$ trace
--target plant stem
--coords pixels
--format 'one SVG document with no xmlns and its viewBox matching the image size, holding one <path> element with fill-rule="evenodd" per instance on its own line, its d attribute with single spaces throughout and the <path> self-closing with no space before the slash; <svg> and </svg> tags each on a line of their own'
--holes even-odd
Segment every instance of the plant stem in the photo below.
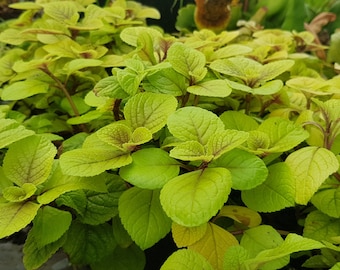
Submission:
<svg viewBox="0 0 340 270">
<path fill-rule="evenodd" d="M 41 70 L 46 74 L 52 78 L 56 83 L 59 89 L 61 89 L 69 103 L 75 116 L 80 116 L 80 114 L 71 96 L 63 83 L 48 69 L 47 65 L 44 64 L 40 69 Z M 79 125 L 79 126 L 83 132 L 88 132 L 87 127 L 83 124 Z"/>
<path fill-rule="evenodd" d="M 198 105 L 200 96 L 196 95 L 195 94 L 194 101 L 193 105 L 196 106 Z"/>
<path fill-rule="evenodd" d="M 188 91 L 185 95 L 185 96 L 182 97 L 182 105 L 181 103 L 182 107 L 186 107 L 185 106 L 189 99 L 190 94 Z"/>
<path fill-rule="evenodd" d="M 50 71 L 46 65 L 43 65 L 40 69 L 54 80 L 57 84 L 59 89 L 61 89 L 69 103 L 72 109 L 72 110 L 76 116 L 80 116 L 79 112 L 77 108 L 68 91 L 62 82 Z"/>
<path fill-rule="evenodd" d="M 115 121 L 119 121 L 121 119 L 120 116 L 120 105 L 122 100 L 121 99 L 117 99 L 114 101 L 114 105 L 113 112 Z"/>
</svg>

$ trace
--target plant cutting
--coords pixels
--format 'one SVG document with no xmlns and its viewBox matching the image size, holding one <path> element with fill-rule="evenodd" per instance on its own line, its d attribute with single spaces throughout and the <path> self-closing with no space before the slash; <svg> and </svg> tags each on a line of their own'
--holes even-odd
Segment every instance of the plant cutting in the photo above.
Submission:
<svg viewBox="0 0 340 270">
<path fill-rule="evenodd" d="M 314 42 L 313 32 L 253 28 L 246 24 L 240 29 L 219 32 L 203 29 L 179 36 L 164 33 L 160 27 L 146 27 L 145 18 L 158 18 L 159 12 L 135 2 L 120 0 L 104 7 L 97 6 L 91 1 L 35 2 L 19 3 L 11 6 L 24 11 L 19 18 L 6 22 L 0 35 L 3 50 L 0 60 L 1 77 L 0 138 L 0 238 L 6 238 L 25 228 L 29 230 L 24 246 L 24 264 L 27 269 L 37 269 L 59 250 L 65 252 L 74 268 L 87 266 L 93 269 L 138 269 L 151 268 L 148 254 L 156 254 L 153 248 L 168 235 L 177 248 L 162 261 L 159 269 L 281 269 L 287 267 L 301 267 L 338 269 L 340 252 L 340 215 L 337 196 L 339 187 L 339 99 L 340 87 L 337 65 L 318 57 L 315 51 L 326 51 L 326 47 Z M 274 217 L 282 215 L 288 210 L 290 226 L 277 222 Z M 337 34 L 333 34 L 329 52 L 338 44 Z"/>
</svg>

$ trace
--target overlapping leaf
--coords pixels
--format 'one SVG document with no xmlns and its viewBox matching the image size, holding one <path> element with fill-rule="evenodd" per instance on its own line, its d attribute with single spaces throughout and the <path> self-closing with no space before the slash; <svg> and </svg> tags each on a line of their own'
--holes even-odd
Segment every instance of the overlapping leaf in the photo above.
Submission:
<svg viewBox="0 0 340 270">
<path fill-rule="evenodd" d="M 181 225 L 191 227 L 198 226 L 206 222 L 217 213 L 227 199 L 231 190 L 231 176 L 229 171 L 224 168 L 206 168 L 208 169 L 194 171 L 189 173 L 186 173 L 174 178 L 165 184 L 161 192 L 160 200 L 163 208 L 168 216 L 175 222 Z"/>
<path fill-rule="evenodd" d="M 238 240 L 229 232 L 214 224 L 209 222 L 207 228 L 205 235 L 198 241 L 188 247 L 188 248 L 197 252 L 204 256 L 210 263 L 214 269 L 221 270 L 223 269 L 223 262 L 225 253 L 230 247 L 239 245 Z"/>
<path fill-rule="evenodd" d="M 123 151 L 117 149 L 109 145 L 106 147 L 93 147 L 77 149 L 70 151 L 64 153 L 60 158 L 60 165 L 64 173 L 68 175 L 75 176 L 94 176 L 99 174 L 107 170 L 118 168 L 128 164 L 132 161 L 130 154 Z"/>
<path fill-rule="evenodd" d="M 0 204 L 0 238 L 5 238 L 3 237 L 9 236 L 18 231 L 26 227 L 34 218 L 37 212 L 41 205 L 31 202 L 14 202 L 12 203 L 5 203 Z"/>
<path fill-rule="evenodd" d="M 180 249 L 172 254 L 164 263 L 161 268 L 161 270 L 165 270 L 180 269 L 186 270 L 199 269 L 212 270 L 214 269 L 208 261 L 203 256 L 196 252 L 190 249 Z"/>
<path fill-rule="evenodd" d="M 206 61 L 204 54 L 183 44 L 178 42 L 173 44 L 168 51 L 167 58 L 174 70 L 183 75 L 191 81 L 195 83 L 201 81 L 205 76 L 207 72 L 207 68 L 205 67 Z"/>
<path fill-rule="evenodd" d="M 230 171 L 232 179 L 232 188 L 239 190 L 248 190 L 253 188 L 259 185 L 265 181 L 268 174 L 268 170 L 265 164 L 262 159 L 253 154 L 240 149 L 233 149 L 212 162 L 211 166 L 216 167 L 221 167 L 226 168 Z"/>
<path fill-rule="evenodd" d="M 141 188 L 152 189 L 156 189 L 161 188 L 171 179 L 175 177 L 179 174 L 179 163 L 168 155 L 168 153 L 160 149 L 156 148 L 147 148 L 138 151 L 132 154 L 132 163 L 128 165 L 121 168 L 119 172 L 120 176 L 125 180 L 130 183 Z"/>
<path fill-rule="evenodd" d="M 144 127 L 148 129 L 151 133 L 155 133 L 165 126 L 168 116 L 176 110 L 177 105 L 177 101 L 175 97 L 169 95 L 152 93 L 150 92 L 136 94 L 136 95 L 129 99 L 124 108 L 124 113 L 126 120 L 128 124 L 132 129 L 136 129 L 139 127 Z"/>
<path fill-rule="evenodd" d="M 314 194 L 329 175 L 337 171 L 339 166 L 338 160 L 332 152 L 324 148 L 311 146 L 302 148 L 290 154 L 287 158 L 285 162 L 289 167 L 293 175 L 295 183 L 296 193 L 295 197 L 295 201 L 300 204 L 307 204 Z"/>
<path fill-rule="evenodd" d="M 31 130 L 27 130 L 24 126 L 20 125 L 15 120 L 9 119 L 0 119 L 0 148 L 3 148 L 9 145 L 14 142 L 34 134 L 35 133 Z"/>
<path fill-rule="evenodd" d="M 242 199 L 245 204 L 255 210 L 263 212 L 271 212 L 278 211 L 286 207 L 290 207 L 294 206 L 295 202 L 295 194 L 300 191 L 295 189 L 295 181 L 289 167 L 284 163 L 276 163 L 268 168 L 269 174 L 266 180 L 260 185 L 252 189 L 242 191 Z"/>
<path fill-rule="evenodd" d="M 119 215 L 123 225 L 137 245 L 143 250 L 152 246 L 162 238 L 170 231 L 171 225 L 171 221 L 164 212 L 160 204 L 159 197 L 159 190 L 145 190 L 135 187 L 133 187 L 123 193 L 119 200 Z"/>
<path fill-rule="evenodd" d="M 46 181 L 51 171 L 53 161 L 57 151 L 54 145 L 47 139 L 41 136 L 31 136 L 11 144 L 7 153 L 4 159 L 3 167 L 6 177 L 19 186 L 23 185 L 25 183 L 30 183 L 38 185 Z"/>
</svg>

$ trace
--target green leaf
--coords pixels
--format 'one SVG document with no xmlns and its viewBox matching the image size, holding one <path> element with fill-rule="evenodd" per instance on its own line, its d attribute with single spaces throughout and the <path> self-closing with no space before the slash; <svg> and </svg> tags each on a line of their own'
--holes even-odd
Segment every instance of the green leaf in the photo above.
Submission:
<svg viewBox="0 0 340 270">
<path fill-rule="evenodd" d="M 309 136 L 308 132 L 301 127 L 294 124 L 293 122 L 283 118 L 276 117 L 272 117 L 267 119 L 261 124 L 257 130 L 266 134 L 269 135 L 270 145 L 266 151 L 271 153 L 276 152 L 284 152 L 289 150 L 296 146 L 305 140 Z"/>
<path fill-rule="evenodd" d="M 115 122 L 111 124 L 104 127 L 97 131 L 98 138 L 104 142 L 109 144 L 123 151 L 130 151 L 134 150 L 135 146 L 145 143 L 151 140 L 152 136 L 151 132 L 147 129 L 143 127 L 139 127 L 132 133 L 131 128 L 126 125 Z"/>
<path fill-rule="evenodd" d="M 137 47 L 138 41 L 139 36 L 143 33 L 143 34 L 148 33 L 150 37 L 153 37 L 155 41 L 156 40 L 162 37 L 162 33 L 159 31 L 153 28 L 141 26 L 135 26 L 133 27 L 124 28 L 120 34 L 120 38 L 126 43 L 132 46 Z"/>
<path fill-rule="evenodd" d="M 329 86 L 325 80 L 321 78 L 313 78 L 301 76 L 299 77 L 292 78 L 287 81 L 286 80 L 286 85 L 294 89 L 308 93 L 316 95 L 329 95 L 333 93 L 328 91 L 329 87 Z"/>
<path fill-rule="evenodd" d="M 243 269 L 244 262 L 250 257 L 248 251 L 243 247 L 239 245 L 235 246 L 231 246 L 226 252 L 224 256 L 223 265 L 223 269 L 235 269 L 239 270 Z"/>
<path fill-rule="evenodd" d="M 340 35 L 338 32 L 334 32 L 331 36 L 330 45 L 329 50 L 327 54 L 327 61 L 330 63 L 337 62 L 335 63 L 340 63 L 340 58 L 337 52 L 337 49 L 340 43 Z"/>
<path fill-rule="evenodd" d="M 125 248 L 117 246 L 112 253 L 103 258 L 102 260 L 95 263 L 91 264 L 91 269 L 94 270 L 132 270 L 130 269 L 137 270 L 144 270 L 146 261 L 144 253 L 137 245 L 133 244 Z"/>
<path fill-rule="evenodd" d="M 331 242 L 332 238 L 340 235 L 340 219 L 331 217 L 317 210 L 308 214 L 304 225 L 303 236 L 309 238 L 320 241 L 327 241 Z"/>
<path fill-rule="evenodd" d="M 225 129 L 233 129 L 243 131 L 248 131 L 255 130 L 257 129 L 259 125 L 255 120 L 255 119 L 250 116 L 238 111 L 224 111 L 220 116 L 220 118 L 224 124 L 225 125 Z"/>
<path fill-rule="evenodd" d="M 279 61 L 274 61 L 264 65 L 263 66 L 261 70 L 260 80 L 264 82 L 269 81 L 275 78 L 279 75 L 286 71 L 294 65 L 294 60 L 277 60 Z"/>
<path fill-rule="evenodd" d="M 20 100 L 36 95 L 36 94 L 47 93 L 50 87 L 51 86 L 47 83 L 40 80 L 30 79 L 24 81 L 20 81 L 12 83 L 3 89 L 1 96 L 2 101 L 3 100 Z"/>
<path fill-rule="evenodd" d="M 210 263 L 213 267 L 213 269 L 223 269 L 223 263 L 224 255 L 230 247 L 239 245 L 239 243 L 235 237 L 229 232 L 214 224 L 209 221 L 205 235 L 198 241 L 188 247 L 191 250 L 193 250 L 204 256 Z"/>
<path fill-rule="evenodd" d="M 127 248 L 133 244 L 133 241 L 128 233 L 123 226 L 120 219 L 119 215 L 116 215 L 116 216 L 112 218 L 112 222 L 113 234 L 118 245 L 122 248 Z"/>
<path fill-rule="evenodd" d="M 32 9 L 41 9 L 41 6 L 40 5 L 33 2 L 21 2 L 17 3 L 14 3 L 10 4 L 10 7 L 14 9 L 21 9 L 25 10 Z"/>
<path fill-rule="evenodd" d="M 243 82 L 258 80 L 260 76 L 261 68 L 262 70 L 263 65 L 256 61 L 249 58 L 243 57 L 233 57 L 226 59 L 219 59 L 214 61 L 210 64 L 210 68 L 216 71 L 233 77 L 240 78 Z M 249 82 L 245 84 L 249 86 Z"/>
<path fill-rule="evenodd" d="M 172 233 L 173 239 L 176 244 L 178 248 L 190 246 L 195 243 L 201 239 L 206 233 L 208 223 L 203 223 L 202 225 L 195 227 L 187 227 L 179 225 L 180 224 L 173 223 L 172 226 Z"/>
<path fill-rule="evenodd" d="M 249 134 L 246 132 L 235 130 L 225 130 L 223 131 L 214 133 L 210 138 L 206 146 L 206 151 L 208 155 L 213 155 L 215 160 L 216 159 L 220 157 L 225 153 L 232 150 L 233 149 L 245 142 L 248 138 Z"/>
<path fill-rule="evenodd" d="M 188 270 L 197 269 L 212 270 L 214 269 L 211 265 L 206 259 L 206 258 L 198 253 L 190 249 L 180 249 L 172 254 L 164 263 L 161 268 L 161 270 L 166 270 L 179 269 L 183 270 L 187 269 Z"/>
<path fill-rule="evenodd" d="M 97 110 L 92 110 L 94 111 L 90 111 L 82 115 L 71 118 L 69 118 L 66 122 L 67 124 L 72 125 L 78 125 L 82 124 L 89 123 L 92 121 L 97 119 L 103 116 L 103 112 L 101 112 Z"/>
<path fill-rule="evenodd" d="M 137 70 L 128 67 L 124 69 L 119 69 L 116 74 L 117 80 L 123 90 L 131 96 L 135 95 L 138 91 L 141 83 L 145 75 L 144 69 L 144 65 L 141 69 Z"/>
<path fill-rule="evenodd" d="M 290 154 L 285 161 L 291 170 L 292 173 L 295 180 L 295 186 L 296 192 L 295 199 L 296 203 L 306 205 L 321 185 L 327 178 L 331 174 L 337 171 L 339 166 L 338 160 L 332 152 L 324 148 L 311 146 L 302 148 Z"/>
<path fill-rule="evenodd" d="M 36 41 L 36 37 L 34 35 L 30 34 L 26 34 L 21 31 L 17 29 L 10 28 L 2 31 L 1 30 L 0 36 L 0 40 L 1 42 L 13 45 L 19 45 L 26 41 Z"/>
<path fill-rule="evenodd" d="M 30 183 L 24 183 L 21 187 L 15 186 L 10 186 L 4 189 L 3 188 L 2 194 L 3 192 L 3 197 L 10 202 L 19 202 L 24 201 L 29 198 L 34 194 L 37 189 L 35 185 Z"/>
<path fill-rule="evenodd" d="M 246 143 L 247 147 L 247 149 L 251 151 L 252 153 L 260 155 L 267 154 L 268 150 L 270 147 L 271 143 L 270 138 L 268 134 L 262 131 L 257 130 L 253 130 L 249 132 L 249 137 Z"/>
<path fill-rule="evenodd" d="M 160 198 L 163 209 L 172 220 L 181 225 L 191 227 L 198 226 L 206 222 L 217 213 L 217 212 L 227 200 L 231 189 L 231 176 L 229 171 L 224 168 L 208 168 L 203 170 L 199 170 L 183 174 L 174 178 L 164 185 Z"/>
<path fill-rule="evenodd" d="M 230 44 L 230 45 L 217 49 L 219 50 L 214 51 L 212 55 L 210 57 L 210 61 L 216 60 L 219 59 L 232 57 L 234 56 L 246 54 L 252 51 L 252 47 L 251 49 L 250 47 L 238 44 Z"/>
<path fill-rule="evenodd" d="M 52 176 L 44 183 L 44 187 L 40 194 L 37 197 L 37 201 L 42 204 L 49 204 L 63 194 L 72 191 L 82 189 L 90 190 L 104 193 L 107 192 L 107 188 L 105 184 L 105 178 L 103 174 L 93 177 L 85 177 L 69 176 L 62 173 L 60 166 L 59 165 L 55 171 L 54 171 Z"/>
<path fill-rule="evenodd" d="M 337 122 L 340 117 L 340 110 L 339 108 L 340 104 L 340 100 L 335 99 L 331 99 L 324 102 L 321 101 L 315 98 L 312 98 L 313 102 L 315 102 L 320 108 L 325 115 L 327 115 L 328 119 L 329 122 L 333 122 L 332 124 L 332 128 L 335 129 L 335 127 L 338 123 Z"/>
<path fill-rule="evenodd" d="M 199 83 L 188 87 L 187 90 L 188 92 L 199 96 L 218 97 L 226 97 L 230 95 L 232 90 L 229 85 L 230 84 L 226 81 L 221 79 L 216 79 L 218 80 L 214 80 L 204 81 Z"/>
<path fill-rule="evenodd" d="M 124 149 L 123 145 L 131 140 L 132 133 L 131 129 L 127 126 L 118 122 L 116 122 L 111 124 L 104 127 L 97 131 L 97 135 L 100 140 L 113 146 L 116 147 L 121 150 L 125 150 Z"/>
<path fill-rule="evenodd" d="M 134 129 L 140 127 L 144 127 L 150 130 L 151 133 L 155 133 L 165 126 L 168 116 L 173 113 L 176 109 L 177 105 L 177 101 L 175 97 L 169 95 L 152 93 L 150 92 L 146 92 L 137 94 L 128 100 L 124 108 L 124 112 L 125 118 L 128 124 Z"/>
<path fill-rule="evenodd" d="M 245 231 L 241 240 L 240 245 L 247 250 L 250 258 L 254 258 L 263 251 L 270 250 L 280 246 L 284 241 L 281 237 L 279 233 L 272 227 L 268 225 L 260 225 L 260 226 L 249 229 Z M 269 263 L 262 267 L 261 269 L 279 269 L 286 265 L 289 261 L 289 255 L 285 255 L 277 260 Z M 258 269 L 257 267 L 249 268 L 250 269 Z M 249 265 L 246 260 L 244 263 Z"/>
<path fill-rule="evenodd" d="M 60 197 L 57 201 L 58 205 L 64 205 L 72 208 L 76 210 L 78 214 L 78 219 L 83 223 L 92 225 L 96 225 L 101 224 L 109 220 L 118 214 L 118 200 L 122 193 L 126 190 L 126 186 L 124 181 L 119 177 L 115 175 L 107 175 L 107 185 L 108 187 L 106 192 L 101 192 L 86 190 L 79 190 L 67 193 Z"/>
<path fill-rule="evenodd" d="M 243 57 L 234 57 L 226 59 L 220 59 L 216 60 L 211 63 L 210 68 L 223 74 L 224 74 L 241 79 L 247 86 L 252 87 L 257 87 L 264 83 L 273 79 L 293 66 L 294 62 L 293 60 L 280 60 L 276 61 L 263 65 L 256 61 L 249 58 Z"/>
<path fill-rule="evenodd" d="M 207 73 L 207 69 L 205 66 L 206 62 L 205 55 L 201 52 L 197 50 L 191 48 L 184 44 L 177 42 L 172 45 L 169 49 L 167 54 L 167 58 L 174 70 L 181 74 L 194 83 L 201 81 Z"/>
<path fill-rule="evenodd" d="M 75 95 L 71 97 L 71 98 L 77 109 L 79 114 L 83 114 L 89 111 L 91 107 L 87 105 L 82 97 L 76 96 Z M 72 107 L 69 102 L 69 101 L 66 97 L 61 100 L 60 107 L 64 110 L 71 116 L 75 116 L 75 113 Z"/>
<path fill-rule="evenodd" d="M 10 119 L 0 119 L 0 149 L 5 147 L 9 145 L 14 142 L 18 141 L 26 137 L 33 135 L 35 133 L 31 130 L 28 130 L 23 126 L 14 120 Z"/>
<path fill-rule="evenodd" d="M 49 16 L 58 21 L 61 23 L 65 23 L 69 25 L 75 25 L 79 18 L 79 16 L 77 8 L 76 3 L 72 1 L 63 1 L 63 5 L 58 4 L 60 3 L 55 2 L 45 3 L 41 5 L 44 7 L 44 13 Z"/>
<path fill-rule="evenodd" d="M 33 222 L 33 229 L 32 227 L 31 232 L 34 238 L 35 244 L 38 248 L 42 248 L 47 245 L 57 241 L 62 237 L 69 228 L 72 220 L 72 216 L 70 212 L 60 210 L 53 207 L 47 206 L 42 207 L 44 208 L 40 208 Z"/>
<path fill-rule="evenodd" d="M 147 32 L 141 32 L 138 37 L 137 40 L 137 48 L 138 54 L 141 59 L 145 61 L 148 61 L 154 65 L 157 64 L 157 60 L 156 59 L 154 50 L 153 37 Z"/>
<path fill-rule="evenodd" d="M 51 171 L 53 161 L 57 151 L 54 145 L 48 140 L 41 136 L 31 136 L 11 144 L 3 162 L 3 167 L 6 177 L 19 186 L 21 186 L 25 183 L 31 183 L 35 185 L 38 185 L 46 181 Z"/>
<path fill-rule="evenodd" d="M 335 266 L 334 264 L 332 268 L 329 269 L 332 270 L 339 270 L 340 268 L 340 262 L 336 263 Z"/>
<path fill-rule="evenodd" d="M 3 171 L 3 168 L 0 166 L 0 194 L 2 194 L 3 190 L 9 187 L 14 186 L 13 182 L 6 177 Z"/>
<path fill-rule="evenodd" d="M 69 61 L 63 68 L 67 73 L 68 75 L 72 75 L 71 74 L 76 72 L 77 71 L 85 68 L 94 67 L 100 66 L 103 62 L 103 61 L 96 59 L 76 59 Z"/>
<path fill-rule="evenodd" d="M 213 113 L 204 109 L 197 107 L 189 107 L 179 108 L 176 112 L 169 116 L 167 124 L 170 131 L 172 135 L 183 141 L 196 141 L 203 145 L 206 145 L 211 136 L 216 133 L 224 131 L 224 125 L 222 121 Z"/>
<path fill-rule="evenodd" d="M 94 176 L 99 174 L 107 170 L 114 169 L 124 166 L 132 162 L 130 154 L 117 149 L 109 145 L 106 147 L 92 147 L 72 150 L 67 152 L 63 153 L 60 158 L 60 165 L 64 173 L 68 175 L 75 176 Z"/>
<path fill-rule="evenodd" d="M 253 93 L 253 89 L 250 87 L 242 83 L 237 82 L 230 80 L 226 79 L 226 80 L 229 84 L 229 85 L 232 89 L 241 91 L 247 93 L 251 93 L 251 94 Z"/>
<path fill-rule="evenodd" d="M 100 80 L 100 81 L 96 83 L 93 90 L 96 95 L 100 97 L 107 97 L 119 99 L 123 99 L 128 97 L 128 93 L 126 93 L 122 87 L 118 82 L 116 76 L 110 76 Z"/>
<path fill-rule="evenodd" d="M 284 258 L 292 253 L 316 249 L 324 248 L 325 246 L 319 242 L 311 239 L 305 238 L 299 235 L 293 233 L 289 233 L 282 244 L 275 248 L 261 251 L 254 259 L 247 260 L 245 264 L 251 265 L 251 269 L 256 269 L 265 263 Z M 272 268 L 268 268 L 268 265 L 266 264 L 267 269 L 274 269 Z"/>
<path fill-rule="evenodd" d="M 121 168 L 119 172 L 120 176 L 126 181 L 137 187 L 141 188 L 150 189 L 156 189 L 161 188 L 171 179 L 178 176 L 180 168 L 179 163 L 174 159 L 170 157 L 168 153 L 158 148 L 147 148 L 138 151 L 132 154 L 132 163 L 128 165 Z"/>
<path fill-rule="evenodd" d="M 67 239 L 63 246 L 64 251 L 69 255 L 70 261 L 74 264 L 86 264 L 93 263 L 99 261 L 106 256 L 112 252 L 116 246 L 115 240 L 113 236 L 112 229 L 110 225 L 106 223 L 100 225 L 94 226 L 83 224 L 78 221 L 73 221 L 69 230 L 67 234 Z"/>
<path fill-rule="evenodd" d="M 266 180 L 260 185 L 252 189 L 248 190 L 244 190 L 242 193 L 242 201 L 249 207 L 257 211 L 264 212 L 271 212 L 278 211 L 282 209 L 287 207 L 291 207 L 295 205 L 295 195 L 297 191 L 295 189 L 295 181 L 292 173 L 286 163 L 280 162 L 281 163 L 276 163 L 268 167 L 269 174 Z"/>
<path fill-rule="evenodd" d="M 210 166 L 217 167 L 223 167 L 229 170 L 231 174 L 232 180 L 232 188 L 239 190 L 248 190 L 253 188 L 263 183 L 266 179 L 268 174 L 268 170 L 263 160 L 255 155 L 240 149 L 234 149 L 226 153 L 216 160 L 214 160 Z"/>
<path fill-rule="evenodd" d="M 175 25 L 176 29 L 180 32 L 194 31 L 196 29 L 196 25 L 194 19 L 194 15 L 196 7 L 196 5 L 192 4 L 187 4 L 179 9 L 178 11 L 178 15 L 176 19 L 176 23 Z"/>
<path fill-rule="evenodd" d="M 59 250 L 64 243 L 66 239 L 66 235 L 64 235 L 56 241 L 44 246 L 40 247 L 38 246 L 35 238 L 36 234 L 33 229 L 29 231 L 26 241 L 24 245 L 23 252 L 24 253 L 23 260 L 24 265 L 26 270 L 32 270 L 37 269 L 41 266 L 55 253 Z"/>
<path fill-rule="evenodd" d="M 165 68 L 153 73 L 146 75 L 147 80 L 143 80 L 143 86 L 146 91 L 151 92 L 157 93 L 168 94 L 174 96 L 180 96 L 185 93 L 188 86 L 188 82 L 186 78 L 181 74 L 177 72 L 172 68 Z"/>
<path fill-rule="evenodd" d="M 227 217 L 232 219 L 237 222 L 242 224 L 248 227 L 255 227 L 261 224 L 262 220 L 260 214 L 253 210 L 246 207 L 235 205 L 226 205 L 221 208 L 221 209 L 216 217 L 216 218 L 223 217 Z"/>
<path fill-rule="evenodd" d="M 20 202 L 17 203 L 0 203 L 0 239 L 9 236 L 18 231 L 26 227 L 34 218 L 37 212 L 41 205 L 31 202 Z"/>
<path fill-rule="evenodd" d="M 336 218 L 340 218 L 340 187 L 336 187 L 338 188 L 322 189 L 315 194 L 311 199 L 312 204 L 319 210 L 324 213 L 332 217 Z"/>
<path fill-rule="evenodd" d="M 186 141 L 175 146 L 170 152 L 170 156 L 177 159 L 188 161 L 202 160 L 206 162 L 207 162 L 211 161 L 214 156 L 212 155 L 207 155 L 205 149 L 203 145 L 196 141 Z"/>
<path fill-rule="evenodd" d="M 143 250 L 152 246 L 162 238 L 170 231 L 171 225 L 171 221 L 164 212 L 160 204 L 159 197 L 159 190 L 145 190 L 135 187 L 133 187 L 123 193 L 119 200 L 119 215 L 123 225 L 137 245 Z"/>
<path fill-rule="evenodd" d="M 274 80 L 265 83 L 259 87 L 253 89 L 252 93 L 255 95 L 272 95 L 278 92 L 282 89 L 283 85 L 283 82 L 280 80 Z"/>
</svg>

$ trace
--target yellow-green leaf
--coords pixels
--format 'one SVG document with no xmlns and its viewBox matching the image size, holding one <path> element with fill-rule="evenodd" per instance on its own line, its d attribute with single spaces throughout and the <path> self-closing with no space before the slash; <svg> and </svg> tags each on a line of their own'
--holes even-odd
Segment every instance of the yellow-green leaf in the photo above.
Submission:
<svg viewBox="0 0 340 270">
<path fill-rule="evenodd" d="M 330 151 L 324 148 L 311 146 L 302 148 L 290 154 L 287 158 L 285 162 L 290 168 L 292 172 L 295 182 L 296 193 L 295 198 L 296 203 L 306 205 L 314 194 L 329 175 L 337 171 L 339 167 L 339 163 L 335 155 Z"/>
<path fill-rule="evenodd" d="M 155 133 L 165 126 L 168 116 L 176 110 L 177 105 L 177 101 L 175 97 L 169 95 L 163 94 L 159 94 L 147 92 L 137 94 L 128 100 L 124 108 L 124 114 L 128 124 L 132 127 L 133 130 L 139 127 L 144 127 L 150 130 L 151 133 Z"/>
<path fill-rule="evenodd" d="M 57 150 L 51 142 L 44 137 L 40 136 L 31 136 L 11 144 L 3 162 L 3 167 L 5 175 L 14 183 L 21 187 L 25 183 L 31 183 L 35 185 L 38 185 L 46 181 L 51 171 L 54 158 L 57 152 Z"/>
<path fill-rule="evenodd" d="M 246 207 L 234 205 L 227 205 L 222 207 L 217 216 L 218 217 L 228 217 L 234 220 L 239 223 L 241 223 L 248 227 L 253 227 L 257 226 L 261 224 L 262 220 L 261 216 L 255 211 Z"/>
<path fill-rule="evenodd" d="M 188 92 L 199 96 L 218 97 L 226 97 L 230 95 L 232 90 L 229 85 L 229 83 L 225 80 L 219 79 L 215 79 L 217 80 L 211 80 L 202 82 L 188 87 L 187 90 Z"/>
<path fill-rule="evenodd" d="M 195 227 L 188 227 L 182 226 L 176 223 L 172 223 L 172 234 L 174 241 L 179 248 L 184 247 L 190 246 L 198 241 L 205 235 L 207 228 L 208 223 L 205 223 L 199 226 Z"/>
<path fill-rule="evenodd" d="M 231 190 L 231 176 L 229 171 L 224 168 L 208 168 L 187 173 L 186 173 L 174 178 L 166 183 L 161 191 L 160 199 L 163 208 L 169 217 L 175 222 L 181 225 L 191 227 L 195 227 L 207 222 L 210 218 L 216 214 L 226 201 Z"/>
<path fill-rule="evenodd" d="M 197 269 L 212 270 L 214 269 L 208 261 L 203 256 L 196 252 L 192 250 L 188 249 L 182 249 L 173 253 L 164 263 L 161 268 L 161 270 L 171 270 L 175 269 L 186 270 L 195 270 Z"/>
<path fill-rule="evenodd" d="M 200 240 L 193 244 L 188 247 L 188 248 L 197 252 L 204 256 L 216 270 L 223 270 L 223 265 L 224 255 L 228 248 L 234 246 L 239 245 L 239 243 L 235 237 L 229 232 L 214 224 L 209 222 L 205 234 Z"/>
<path fill-rule="evenodd" d="M 34 134 L 34 131 L 26 129 L 25 130 L 25 126 L 19 125 L 19 123 L 12 119 L 0 119 L 0 149 L 5 147 L 9 145 L 14 142 Z"/>
<path fill-rule="evenodd" d="M 26 227 L 34 218 L 37 212 L 41 205 L 31 202 L 15 202 L 11 203 L 0 203 L 0 239 L 9 236 L 18 231 Z"/>
<path fill-rule="evenodd" d="M 37 189 L 35 185 L 30 183 L 24 183 L 21 187 L 15 186 L 10 186 L 6 188 L 2 191 L 3 195 L 4 198 L 10 202 L 20 202 L 25 200 L 29 198 L 34 194 Z"/>
<path fill-rule="evenodd" d="M 1 95 L 2 100 L 19 100 L 27 98 L 37 94 L 46 93 L 48 92 L 49 88 L 50 87 L 48 83 L 38 80 L 33 79 L 29 79 L 24 81 L 15 82 L 4 88 Z"/>
<path fill-rule="evenodd" d="M 94 176 L 99 174 L 107 170 L 114 169 L 124 166 L 131 163 L 132 159 L 130 154 L 107 145 L 107 148 L 99 147 L 92 147 L 72 150 L 65 153 L 61 155 L 60 160 L 60 165 L 64 173 L 68 175 L 77 176 Z"/>
</svg>

